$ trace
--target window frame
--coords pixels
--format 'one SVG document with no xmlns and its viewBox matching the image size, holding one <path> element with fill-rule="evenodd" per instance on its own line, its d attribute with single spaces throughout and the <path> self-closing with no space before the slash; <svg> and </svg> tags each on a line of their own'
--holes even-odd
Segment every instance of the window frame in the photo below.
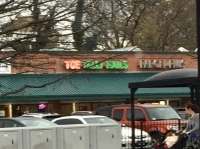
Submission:
<svg viewBox="0 0 200 149">
<path fill-rule="evenodd" d="M 20 125 L 16 127 L 22 127 L 24 126 L 20 123 L 16 121 L 10 119 L 6 119 L 5 121 L 4 119 L 4 128 L 17 128 L 15 127 L 6 127 L 6 123 L 10 121 L 11 122 L 16 123 L 14 124 Z"/>
<path fill-rule="evenodd" d="M 134 121 L 145 120 L 146 120 L 146 117 L 142 109 L 134 109 Z M 127 109 L 126 118 L 128 121 L 131 121 L 131 109 Z M 137 118 L 135 113 L 137 112 L 135 111 L 140 111 L 143 115 L 143 117 Z M 128 114 L 130 114 L 130 118 L 129 119 Z"/>
<path fill-rule="evenodd" d="M 55 123 L 59 125 L 71 125 L 80 124 L 84 124 L 80 119 L 72 118 L 69 118 L 65 119 L 60 119 L 54 122 Z M 76 120 L 80 122 L 82 123 L 73 123 L 75 122 L 71 123 L 59 124 L 56 122 L 61 121 L 70 121 L 70 120 L 74 121 L 72 120 Z"/>
<path fill-rule="evenodd" d="M 4 128 L 5 126 L 5 119 L 0 119 L 1 122 L 2 120 L 2 125 L 0 122 L 0 128 Z"/>
<path fill-rule="evenodd" d="M 113 119 L 117 121 L 121 121 L 123 118 L 124 109 L 114 109 L 113 112 Z M 121 118 L 115 118 L 115 111 L 119 111 L 123 112 L 119 114 L 121 114 L 120 117 Z"/>
</svg>

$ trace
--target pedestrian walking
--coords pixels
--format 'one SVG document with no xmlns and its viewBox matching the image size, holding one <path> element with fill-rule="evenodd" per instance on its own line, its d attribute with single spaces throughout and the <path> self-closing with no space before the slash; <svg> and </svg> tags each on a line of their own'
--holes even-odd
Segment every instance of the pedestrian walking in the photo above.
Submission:
<svg viewBox="0 0 200 149">
<path fill-rule="evenodd" d="M 186 133 L 188 135 L 188 139 L 186 143 L 186 147 L 183 149 L 188 149 L 192 148 L 195 149 L 199 149 L 200 147 L 200 135 L 199 130 L 200 132 L 199 127 L 200 123 L 199 122 L 199 107 L 195 104 L 189 104 L 185 106 L 186 113 L 187 112 L 190 116 L 189 120 L 188 118 L 188 123 L 185 129 L 184 129 L 182 133 Z"/>
</svg>

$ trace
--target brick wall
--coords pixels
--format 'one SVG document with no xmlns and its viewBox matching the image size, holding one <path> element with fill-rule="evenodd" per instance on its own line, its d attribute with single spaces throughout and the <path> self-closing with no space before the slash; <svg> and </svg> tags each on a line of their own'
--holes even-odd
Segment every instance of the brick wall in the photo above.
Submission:
<svg viewBox="0 0 200 149">
<path fill-rule="evenodd" d="M 48 54 L 38 54 L 36 55 L 32 54 L 28 54 L 23 56 L 21 56 L 17 59 L 15 59 L 16 62 L 20 62 L 24 64 L 24 60 L 27 64 L 27 68 L 25 64 L 23 67 L 18 66 L 20 65 L 14 66 L 13 64 L 12 69 L 12 73 L 27 72 L 28 70 L 30 71 L 42 73 L 61 73 L 72 72 L 75 70 L 67 70 L 65 65 L 65 61 L 71 59 L 79 60 L 84 61 L 82 60 L 95 61 L 100 61 L 100 62 L 108 60 L 128 61 L 128 65 L 129 65 L 128 69 L 117 70 L 111 69 L 105 69 L 83 70 L 80 71 L 84 72 L 135 72 L 133 71 L 142 72 L 158 72 L 170 70 L 171 69 L 167 67 L 165 68 L 140 68 L 140 60 L 165 60 L 166 62 L 170 60 L 184 60 L 185 67 L 183 68 L 197 68 L 197 58 L 195 58 L 195 53 L 190 55 L 194 55 L 194 56 L 178 53 L 170 53 L 172 54 L 160 53 L 155 54 L 149 53 L 144 53 L 140 54 L 136 53 L 122 54 L 97 54 L 99 53 L 91 54 L 80 54 L 76 53 L 76 54 L 65 53 L 61 55 L 57 54 L 58 55 Z M 35 67 L 37 64 L 37 68 Z"/>
</svg>

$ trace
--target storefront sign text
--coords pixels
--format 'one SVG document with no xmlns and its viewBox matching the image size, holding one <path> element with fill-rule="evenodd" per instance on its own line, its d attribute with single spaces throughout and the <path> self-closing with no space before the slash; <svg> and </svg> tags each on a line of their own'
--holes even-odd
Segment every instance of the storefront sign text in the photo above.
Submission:
<svg viewBox="0 0 200 149">
<path fill-rule="evenodd" d="M 129 65 L 128 66 L 128 61 L 126 60 L 116 60 L 102 61 L 82 60 L 84 61 L 78 60 L 67 60 L 63 63 L 65 63 L 65 68 L 68 69 L 75 69 L 77 70 L 82 69 L 99 70 L 104 69 L 123 70 L 128 69 Z"/>
<path fill-rule="evenodd" d="M 0 74 L 11 74 L 11 65 L 3 63 L 0 63 Z"/>
<path fill-rule="evenodd" d="M 139 68 L 168 68 L 173 69 L 173 68 L 175 69 L 180 68 L 184 68 L 185 64 L 184 65 L 184 60 L 178 59 L 171 59 L 167 60 L 163 59 L 160 59 L 156 60 L 140 60 L 139 66 L 141 67 Z"/>
<path fill-rule="evenodd" d="M 82 65 L 82 62 L 79 60 L 66 60 L 65 63 L 66 69 L 81 69 Z"/>
</svg>

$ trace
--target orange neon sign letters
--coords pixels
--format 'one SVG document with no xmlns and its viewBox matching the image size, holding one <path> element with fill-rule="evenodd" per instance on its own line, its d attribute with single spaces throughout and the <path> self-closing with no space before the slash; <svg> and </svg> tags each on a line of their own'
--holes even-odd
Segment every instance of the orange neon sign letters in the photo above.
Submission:
<svg viewBox="0 0 200 149">
<path fill-rule="evenodd" d="M 81 69 L 82 63 L 82 61 L 78 60 L 67 60 L 64 62 L 66 66 L 66 69 Z"/>
<path fill-rule="evenodd" d="M 127 60 L 112 60 L 106 61 L 90 60 L 81 60 L 69 59 L 64 61 L 65 69 L 70 70 L 78 70 L 82 69 L 93 70 L 101 70 L 105 69 L 110 70 L 125 70 L 129 68 L 129 65 Z"/>
</svg>

